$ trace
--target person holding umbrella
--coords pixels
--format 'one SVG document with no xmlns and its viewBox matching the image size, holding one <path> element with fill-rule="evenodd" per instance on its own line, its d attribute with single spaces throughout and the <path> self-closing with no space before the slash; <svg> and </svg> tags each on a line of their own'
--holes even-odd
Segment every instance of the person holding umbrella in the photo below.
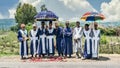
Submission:
<svg viewBox="0 0 120 68">
<path fill-rule="evenodd" d="M 55 52 L 53 51 L 55 50 L 54 47 L 54 40 L 55 30 L 52 26 L 52 21 L 50 21 L 49 24 L 49 26 L 46 31 L 47 41 L 47 51 L 48 57 L 51 56 L 49 57 L 53 57 Z"/>
<path fill-rule="evenodd" d="M 83 29 L 84 28 L 80 27 L 80 22 L 78 20 L 76 23 L 76 26 L 73 31 L 73 35 L 74 43 L 74 48 L 76 49 L 74 49 L 76 53 L 76 58 L 77 58 L 81 57 L 79 55 L 79 51 L 82 58 L 83 58 L 82 48 L 82 44 L 81 40 L 83 33 Z"/>
<path fill-rule="evenodd" d="M 38 49 L 39 58 L 42 54 L 42 58 L 43 56 L 44 58 L 47 53 L 47 49 L 46 45 L 47 47 L 46 37 L 46 33 L 45 22 L 43 21 L 41 22 L 41 26 L 38 30 L 38 31 L 40 38 Z"/>
<path fill-rule="evenodd" d="M 94 24 L 94 29 L 92 29 L 92 58 L 95 59 L 93 58 L 98 59 L 99 58 L 98 56 L 99 50 L 98 52 L 99 47 L 98 49 L 100 41 L 100 30 L 98 29 L 98 25 L 95 21 Z"/>
<path fill-rule="evenodd" d="M 85 24 L 84 31 L 83 29 L 83 34 L 85 39 L 84 48 L 84 59 L 91 59 L 92 57 L 92 46 L 91 33 L 91 29 L 89 28 L 89 24 Z"/>
</svg>

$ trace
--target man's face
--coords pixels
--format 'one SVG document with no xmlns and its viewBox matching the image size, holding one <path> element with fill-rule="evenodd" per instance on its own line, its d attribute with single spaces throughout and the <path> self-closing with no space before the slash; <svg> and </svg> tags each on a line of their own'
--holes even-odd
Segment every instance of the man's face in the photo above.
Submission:
<svg viewBox="0 0 120 68">
<path fill-rule="evenodd" d="M 58 23 L 55 23 L 55 27 L 58 27 Z"/>
<path fill-rule="evenodd" d="M 86 31 L 89 27 L 87 26 L 85 26 Z"/>
<path fill-rule="evenodd" d="M 96 23 L 94 26 L 96 30 L 98 26 L 98 25 Z"/>
<path fill-rule="evenodd" d="M 33 30 L 36 30 L 38 28 L 35 26 L 33 26 Z"/>
<path fill-rule="evenodd" d="M 52 24 L 49 24 L 49 28 L 52 28 Z"/>
<path fill-rule="evenodd" d="M 76 23 L 77 28 L 79 25 L 80 27 L 80 23 Z"/>
<path fill-rule="evenodd" d="M 67 21 L 66 26 L 67 27 L 69 27 L 69 23 Z"/>
<path fill-rule="evenodd" d="M 23 30 L 25 30 L 25 26 L 24 26 L 20 28 Z"/>
</svg>

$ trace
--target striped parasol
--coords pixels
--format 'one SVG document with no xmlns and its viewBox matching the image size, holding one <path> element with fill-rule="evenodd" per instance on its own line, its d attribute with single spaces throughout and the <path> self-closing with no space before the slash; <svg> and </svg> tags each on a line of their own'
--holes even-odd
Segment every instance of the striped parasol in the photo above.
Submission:
<svg viewBox="0 0 120 68">
<path fill-rule="evenodd" d="M 84 14 L 81 18 L 81 20 L 86 21 L 93 21 L 104 20 L 105 18 L 106 17 L 102 14 L 97 12 L 88 12 Z"/>
</svg>

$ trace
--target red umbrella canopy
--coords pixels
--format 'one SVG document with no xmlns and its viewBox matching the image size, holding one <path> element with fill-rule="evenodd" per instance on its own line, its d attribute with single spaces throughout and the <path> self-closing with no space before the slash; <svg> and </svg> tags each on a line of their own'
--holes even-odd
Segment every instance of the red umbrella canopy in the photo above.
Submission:
<svg viewBox="0 0 120 68">
<path fill-rule="evenodd" d="M 88 12 L 84 14 L 81 18 L 81 20 L 86 21 L 91 21 L 104 20 L 105 18 L 105 16 L 103 14 L 96 12 Z"/>
</svg>

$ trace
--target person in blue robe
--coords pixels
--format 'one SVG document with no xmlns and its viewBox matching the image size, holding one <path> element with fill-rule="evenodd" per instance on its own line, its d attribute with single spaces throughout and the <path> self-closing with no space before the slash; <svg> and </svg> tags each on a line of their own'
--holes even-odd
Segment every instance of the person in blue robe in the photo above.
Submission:
<svg viewBox="0 0 120 68">
<path fill-rule="evenodd" d="M 46 32 L 47 40 L 47 53 L 49 57 L 53 57 L 55 52 L 53 51 L 55 51 L 54 42 L 55 30 L 52 26 L 52 21 L 50 21 L 49 24 L 49 26 Z"/>
<path fill-rule="evenodd" d="M 28 34 L 26 29 L 25 28 L 25 24 L 21 24 L 20 28 L 21 26 L 21 29 L 19 29 L 17 39 L 18 37 L 18 39 L 20 43 L 20 51 L 21 59 L 25 59 L 28 58 L 28 41 L 27 43 L 28 39 Z"/>
<path fill-rule="evenodd" d="M 43 56 L 44 58 L 47 53 L 47 46 L 46 33 L 45 22 L 43 20 L 41 23 L 41 28 L 38 29 L 39 36 L 40 38 L 39 37 L 39 41 L 38 52 L 40 58 L 42 54 L 42 58 Z"/>
<path fill-rule="evenodd" d="M 55 29 L 56 41 L 56 47 L 58 54 L 58 56 L 63 56 L 63 53 L 64 48 L 63 44 L 64 46 L 63 37 L 63 28 L 61 26 L 60 28 L 57 21 L 55 24 L 56 29 L 55 27 Z"/>
<path fill-rule="evenodd" d="M 36 24 L 33 24 L 33 28 L 30 32 L 30 49 L 31 59 L 33 57 L 37 57 L 37 53 L 38 45 L 39 36 L 37 26 Z"/>
<path fill-rule="evenodd" d="M 84 27 L 83 34 L 85 39 L 84 48 L 84 59 L 88 59 L 92 58 L 92 46 L 91 33 L 91 29 L 89 29 L 89 24 L 85 24 L 85 29 Z"/>
<path fill-rule="evenodd" d="M 66 58 L 67 56 L 68 54 L 70 59 L 73 52 L 72 39 L 72 28 L 69 27 L 69 22 L 67 20 L 66 25 L 66 26 L 63 31 L 64 31 L 64 35 L 65 43 L 64 54 Z"/>
</svg>

